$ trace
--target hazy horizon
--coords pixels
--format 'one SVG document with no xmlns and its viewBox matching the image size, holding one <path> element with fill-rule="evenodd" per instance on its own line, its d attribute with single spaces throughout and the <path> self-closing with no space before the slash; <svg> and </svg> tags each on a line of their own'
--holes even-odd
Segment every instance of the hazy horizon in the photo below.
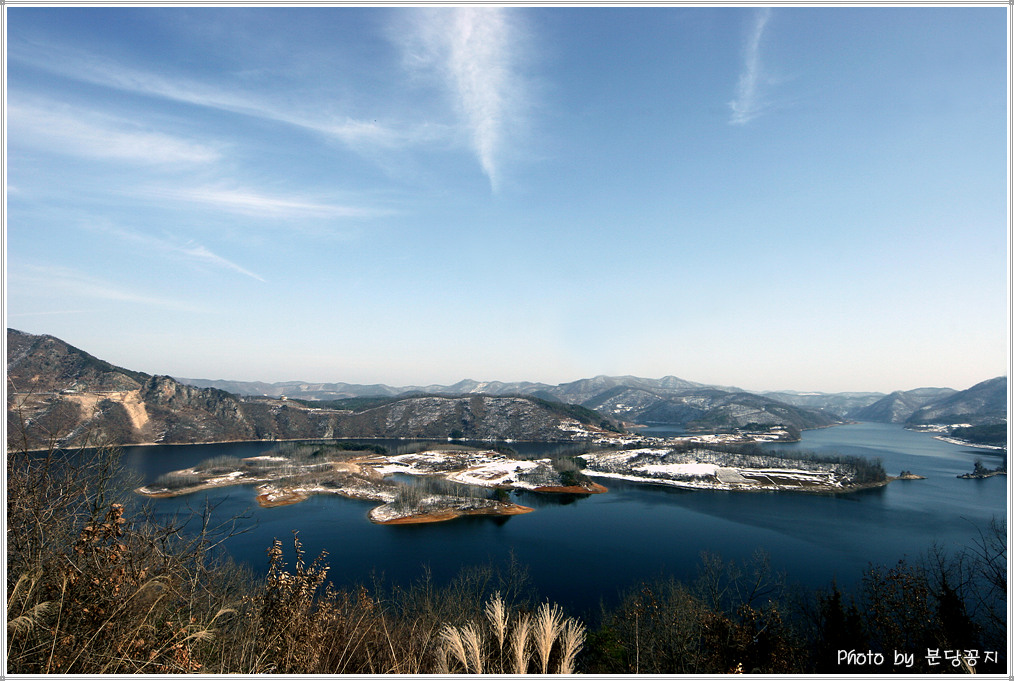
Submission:
<svg viewBox="0 0 1014 681">
<path fill-rule="evenodd" d="M 340 382 L 405 386 L 476 380 L 563 383 L 599 375 L 668 376 L 753 391 L 882 392 L 928 387 L 964 388 L 1008 373 L 1007 172 L 1007 7 L 133 7 L 4 7 L 7 42 L 6 324 L 27 332 L 53 335 L 111 363 L 144 372 L 213 380 Z"/>
<path fill-rule="evenodd" d="M 674 374 L 652 376 L 636 375 L 627 373 L 611 374 L 598 374 L 575 377 L 560 381 L 545 381 L 534 378 L 519 378 L 513 379 L 464 377 L 451 380 L 446 379 L 422 383 L 371 381 L 318 380 L 311 377 L 266 380 L 255 377 L 245 378 L 172 374 L 156 370 L 145 372 L 155 374 L 170 375 L 179 380 L 199 380 L 274 384 L 285 383 L 299 383 L 316 384 L 343 383 L 351 385 L 384 385 L 395 388 L 405 388 L 435 386 L 452 386 L 465 381 L 474 381 L 478 383 L 489 383 L 498 382 L 507 383 L 520 382 L 539 383 L 552 386 L 601 377 L 616 378 L 630 377 L 657 380 L 668 377 L 673 377 L 707 386 L 735 388 L 754 393 L 783 392 L 816 393 L 877 392 L 887 394 L 896 391 L 903 391 L 921 388 L 950 388 L 961 391 L 984 381 L 1007 376 L 1007 372 L 993 376 L 985 377 L 965 386 L 923 384 L 906 387 L 896 387 L 889 390 L 879 390 L 871 389 L 832 391 L 803 389 L 795 387 L 752 387 L 736 384 L 726 384 Z M 118 365 L 105 357 L 98 357 L 102 360 Z M 136 370 L 135 367 L 119 365 L 126 369 Z M 88 353 L 88 348 L 83 348 L 69 344 Z M 22 329 L 15 330 L 30 333 Z"/>
<path fill-rule="evenodd" d="M 540 383 L 552 386 L 601 377 L 619 378 L 627 376 L 655 380 L 671 376 L 708 386 L 733 387 L 752 393 L 770 393 L 787 392 L 832 394 L 839 393 L 880 393 L 889 394 L 896 391 L 905 391 L 923 388 L 950 388 L 960 391 L 970 388 L 979 383 L 997 378 L 1006 377 L 1005 373 L 995 376 L 990 376 L 965 386 L 933 385 L 928 384 L 884 390 L 850 390 L 836 391 L 808 390 L 791 387 L 776 388 L 764 387 L 751 388 L 741 385 L 727 385 L 670 374 L 665 376 L 634 376 L 630 374 L 599 374 L 579 377 L 558 382 L 549 382 L 532 379 L 520 379 L 509 381 L 498 379 L 477 379 L 468 377 L 455 380 L 428 382 L 424 384 L 392 384 L 375 381 L 356 383 L 345 381 L 318 381 L 310 379 L 293 379 L 277 381 L 261 381 L 257 379 L 245 379 L 213 378 L 193 376 L 173 376 L 178 379 L 243 382 L 260 382 L 272 384 L 289 382 L 313 384 L 344 383 L 352 385 L 385 385 L 396 388 L 404 387 L 451 386 L 464 381 L 475 381 L 479 383 L 501 382 L 506 383 L 523 382 Z"/>
</svg>

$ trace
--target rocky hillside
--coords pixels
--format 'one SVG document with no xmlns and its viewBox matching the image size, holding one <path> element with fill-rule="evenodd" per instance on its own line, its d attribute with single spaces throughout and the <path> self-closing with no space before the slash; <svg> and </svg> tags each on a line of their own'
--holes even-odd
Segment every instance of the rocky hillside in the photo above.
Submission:
<svg viewBox="0 0 1014 681">
<path fill-rule="evenodd" d="M 8 329 L 8 446 L 46 447 L 51 444 L 68 445 L 153 443 L 186 443 L 262 439 L 293 439 L 342 437 L 445 438 L 563 440 L 582 439 L 612 424 L 599 415 L 525 396 L 407 396 L 357 408 L 325 408 L 286 399 L 245 398 L 220 390 L 183 384 L 168 376 L 151 376 L 112 365 L 50 336 L 35 336 Z"/>
<path fill-rule="evenodd" d="M 7 329 L 7 389 L 13 392 L 50 392 L 75 391 L 134 390 L 150 377 L 146 374 L 121 368 L 99 359 L 52 336 L 27 334 L 13 329 Z"/>
</svg>

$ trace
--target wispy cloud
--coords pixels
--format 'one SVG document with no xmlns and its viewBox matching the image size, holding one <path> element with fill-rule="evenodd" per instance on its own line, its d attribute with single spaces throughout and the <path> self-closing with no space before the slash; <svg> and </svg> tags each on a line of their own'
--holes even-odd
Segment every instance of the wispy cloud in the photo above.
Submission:
<svg viewBox="0 0 1014 681">
<path fill-rule="evenodd" d="M 771 8 L 761 8 L 755 14 L 753 24 L 745 46 L 744 65 L 736 89 L 736 98 L 729 104 L 732 111 L 730 123 L 737 125 L 746 124 L 761 114 L 765 108 L 760 87 L 764 80 L 761 62 L 760 49 L 762 39 L 771 14 Z"/>
<path fill-rule="evenodd" d="M 48 151 L 93 158 L 132 162 L 143 164 L 208 163 L 219 160 L 221 155 L 218 148 L 173 135 L 144 128 L 136 122 L 77 108 L 71 108 L 54 101 L 11 102 L 8 107 L 8 124 L 12 141 L 17 144 L 28 144 Z"/>
<path fill-rule="evenodd" d="M 241 266 L 234 262 L 216 254 L 205 247 L 190 240 L 182 244 L 170 238 L 163 238 L 134 231 L 106 225 L 100 226 L 92 225 L 91 229 L 102 232 L 119 240 L 139 245 L 147 250 L 170 255 L 180 256 L 244 275 L 262 282 L 266 282 L 261 276 Z"/>
<path fill-rule="evenodd" d="M 201 309 L 187 302 L 147 294 L 143 292 L 125 288 L 101 278 L 86 274 L 76 269 L 58 266 L 20 264 L 16 267 L 11 268 L 8 274 L 8 284 L 11 289 L 21 289 L 35 295 L 42 293 L 52 295 L 62 300 L 80 299 L 103 300 L 136 304 L 190 312 L 200 312 Z M 27 298 L 26 294 L 22 293 L 19 298 Z"/>
<path fill-rule="evenodd" d="M 233 262 L 210 251 L 206 247 L 192 242 L 178 249 L 179 252 L 189 257 L 223 268 L 234 271 L 262 282 L 267 282 L 262 277 L 240 266 Z"/>
<path fill-rule="evenodd" d="M 503 156 L 509 142 L 509 134 L 521 124 L 527 91 L 520 70 L 520 46 L 524 41 L 517 23 L 517 13 L 502 8 L 464 7 L 429 11 L 419 14 L 423 18 L 416 26 L 416 35 L 408 36 L 404 45 L 409 66 L 422 69 L 437 69 L 441 75 L 469 136 L 469 142 L 483 170 L 495 192 L 501 179 Z"/>
<path fill-rule="evenodd" d="M 64 46 L 23 43 L 9 49 L 8 58 L 72 79 L 119 90 L 272 121 L 305 129 L 337 141 L 358 152 L 363 152 L 374 148 L 387 149 L 399 148 L 433 140 L 440 131 L 426 124 L 403 126 L 386 124 L 375 119 L 360 119 L 349 116 L 320 113 L 325 108 L 321 102 L 300 107 L 289 102 L 273 101 L 265 96 L 243 91 L 236 83 L 207 82 L 188 77 L 150 72 L 98 55 Z"/>
<path fill-rule="evenodd" d="M 197 203 L 224 211 L 255 217 L 267 217 L 275 219 L 338 218 L 352 218 L 367 219 L 391 214 L 392 210 L 334 203 L 296 195 L 270 195 L 253 190 L 217 187 L 172 188 L 160 187 L 146 190 L 147 195 L 159 198 Z"/>
</svg>

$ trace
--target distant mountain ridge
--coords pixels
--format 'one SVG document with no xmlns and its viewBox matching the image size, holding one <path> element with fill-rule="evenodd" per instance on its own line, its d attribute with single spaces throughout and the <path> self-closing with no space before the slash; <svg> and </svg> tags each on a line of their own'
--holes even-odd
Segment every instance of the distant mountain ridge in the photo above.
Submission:
<svg viewBox="0 0 1014 681">
<path fill-rule="evenodd" d="M 411 393 L 440 394 L 456 394 L 481 393 L 494 395 L 539 393 L 556 398 L 568 397 L 566 401 L 579 402 L 584 401 L 608 389 L 619 386 L 661 390 L 687 389 L 712 387 L 671 376 L 655 379 L 626 376 L 618 377 L 598 376 L 557 385 L 534 382 L 514 382 L 463 380 L 450 385 L 417 385 L 397 387 L 381 384 L 318 383 L 302 381 L 290 381 L 271 383 L 242 381 L 198 379 L 177 377 L 178 381 L 199 387 L 223 389 L 236 394 L 254 396 L 297 397 L 303 399 L 337 399 L 349 397 L 393 396 Z"/>
<path fill-rule="evenodd" d="M 341 383 L 319 384 L 296 382 L 268 384 L 269 390 L 261 392 L 266 384 L 179 378 L 180 381 L 203 387 L 227 387 L 240 394 L 269 394 L 304 399 L 333 399 L 351 397 L 395 396 L 421 393 L 455 395 L 468 394 L 525 395 L 583 406 L 613 418 L 632 423 L 664 423 L 702 430 L 741 427 L 750 424 L 767 425 L 782 424 L 801 429 L 823 427 L 841 422 L 838 416 L 797 407 L 732 387 L 711 386 L 671 376 L 655 379 L 627 376 L 602 376 L 552 386 L 544 383 L 463 380 L 449 386 L 437 385 L 395 387 L 383 385 L 358 385 Z"/>
<path fill-rule="evenodd" d="M 577 409 L 594 410 L 594 417 L 583 417 L 582 428 L 615 428 L 615 422 L 676 425 L 691 430 L 724 430 L 781 424 L 802 430 L 828 426 L 850 419 L 908 423 L 989 424 L 1006 421 L 1006 376 L 988 380 L 964 391 L 935 387 L 895 393 L 749 393 L 733 387 L 710 386 L 670 376 L 654 379 L 631 376 L 601 376 L 559 384 L 462 380 L 456 384 L 400 387 L 338 383 L 216 381 L 155 376 L 117 367 L 53 337 L 34 335 L 8 329 L 8 416 L 9 434 L 24 416 L 38 443 L 56 436 L 68 442 L 99 435 L 120 442 L 205 442 L 217 440 L 334 437 L 445 437 L 455 432 L 465 437 L 504 439 L 565 439 Z M 372 397 L 391 398 L 350 408 L 323 408 L 312 401 Z M 310 401 L 303 405 L 290 398 Z"/>
<path fill-rule="evenodd" d="M 821 411 L 846 419 L 859 419 L 855 415 L 857 411 L 870 405 L 884 397 L 884 393 L 876 392 L 848 392 L 836 393 L 785 391 L 768 391 L 761 394 L 776 400 L 799 407 Z"/>
<path fill-rule="evenodd" d="M 943 419 L 948 413 L 928 410 L 942 400 L 955 398 L 949 413 L 955 423 L 992 423 L 1006 419 L 1006 376 L 982 382 L 993 387 L 990 399 L 981 398 L 963 407 L 960 395 L 968 392 L 947 388 L 923 388 L 886 394 L 878 392 L 853 392 L 833 393 L 790 391 L 751 393 L 732 387 L 693 382 L 673 376 L 653 379 L 630 376 L 598 376 L 553 386 L 542 383 L 463 380 L 449 386 L 439 385 L 395 387 L 381 384 L 312 383 L 295 381 L 275 383 L 178 379 L 197 386 L 226 388 L 241 394 L 282 395 L 307 399 L 338 399 L 346 397 L 393 396 L 414 393 L 439 394 L 523 394 L 580 405 L 627 422 L 680 425 L 700 429 L 743 426 L 749 423 L 783 423 L 804 429 L 824 426 L 851 420 L 914 424 Z"/>
<path fill-rule="evenodd" d="M 910 424 L 933 423 L 993 423 L 1007 418 L 1006 377 L 990 379 L 963 391 L 947 388 L 928 387 L 886 394 L 878 392 L 850 392 L 834 393 L 787 391 L 750 393 L 734 387 L 709 385 L 670 376 L 654 379 L 631 376 L 598 376 L 556 385 L 532 382 L 511 382 L 463 380 L 451 385 L 436 385 L 395 387 L 381 384 L 313 383 L 296 381 L 268 383 L 179 378 L 181 382 L 204 387 L 216 387 L 240 394 L 297 397 L 303 399 L 333 399 L 352 397 L 394 396 L 415 393 L 457 395 L 471 393 L 502 395 L 523 394 L 580 405 L 624 421 L 651 424 L 670 424 L 702 428 L 743 426 L 749 423 L 783 423 L 803 428 L 820 427 L 849 420 Z"/>
</svg>

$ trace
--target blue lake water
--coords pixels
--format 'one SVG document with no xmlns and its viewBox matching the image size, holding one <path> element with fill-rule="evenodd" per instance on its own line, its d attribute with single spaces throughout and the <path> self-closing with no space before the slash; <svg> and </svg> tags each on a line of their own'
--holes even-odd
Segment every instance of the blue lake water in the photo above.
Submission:
<svg viewBox="0 0 1014 681">
<path fill-rule="evenodd" d="M 264 509 L 257 506 L 253 486 L 236 487 L 152 502 L 158 514 L 173 514 L 214 502 L 216 517 L 223 520 L 246 512 L 248 532 L 229 539 L 224 546 L 233 557 L 260 572 L 266 571 L 266 550 L 276 536 L 291 546 L 291 530 L 298 530 L 310 558 L 327 549 L 333 579 L 341 585 L 368 582 L 375 573 L 394 583 L 407 584 L 421 577 L 426 565 L 438 582 L 450 579 L 464 566 L 486 563 L 504 566 L 511 555 L 527 567 L 538 596 L 557 601 L 576 614 L 593 613 L 601 599 L 608 602 L 639 581 L 667 573 L 688 581 L 695 577 L 701 552 L 716 553 L 726 560 L 747 561 L 758 548 L 769 554 L 772 567 L 805 586 L 824 587 L 834 578 L 845 588 L 855 585 L 869 563 L 889 565 L 902 558 L 916 559 L 935 543 L 951 550 L 970 545 L 992 518 L 1007 519 L 1007 476 L 965 481 L 955 476 L 971 471 L 976 457 L 992 468 L 1004 460 L 1003 453 L 949 444 L 890 424 L 863 423 L 805 432 L 801 443 L 775 447 L 881 458 L 890 476 L 904 469 L 926 476 L 926 480 L 894 481 L 885 487 L 843 495 L 767 492 L 691 491 L 601 478 L 609 493 L 579 497 L 562 497 L 515 491 L 517 502 L 537 508 L 533 514 L 494 518 L 469 517 L 436 524 L 385 526 L 371 524 L 365 516 L 373 503 L 320 494 L 296 505 Z M 147 481 L 215 455 L 252 456 L 271 450 L 273 443 L 236 443 L 215 445 L 126 447 L 123 461 Z M 551 445 L 528 445 L 523 455 L 543 455 L 554 450 Z"/>
</svg>

